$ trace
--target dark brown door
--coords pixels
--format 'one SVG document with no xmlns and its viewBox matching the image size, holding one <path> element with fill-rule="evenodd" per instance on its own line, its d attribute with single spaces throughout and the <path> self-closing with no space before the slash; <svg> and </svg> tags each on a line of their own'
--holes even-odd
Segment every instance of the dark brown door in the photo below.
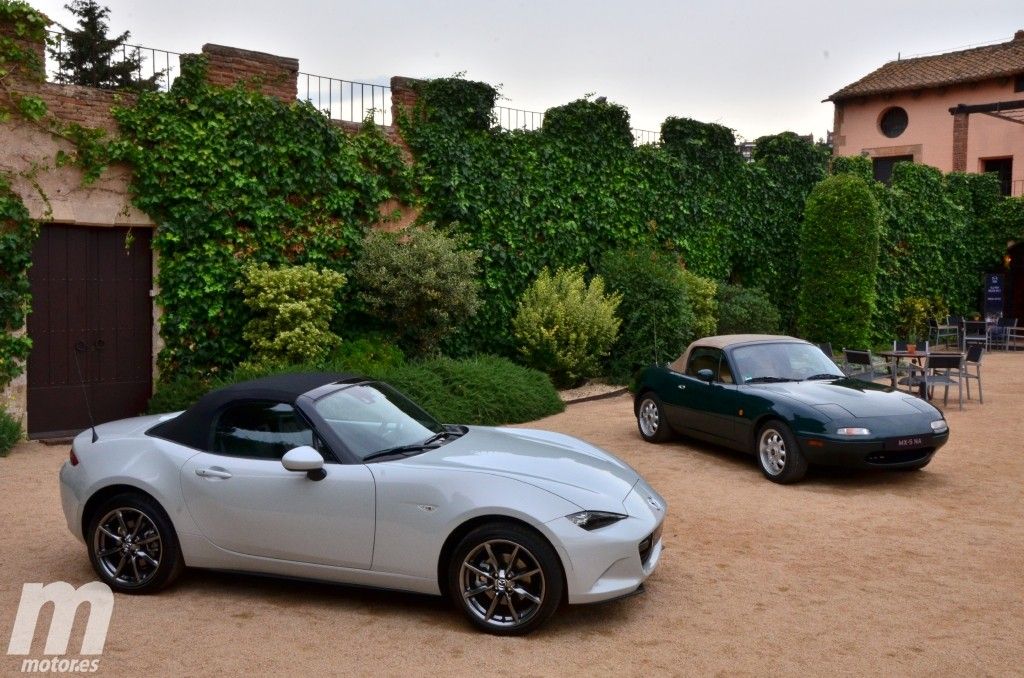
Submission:
<svg viewBox="0 0 1024 678">
<path fill-rule="evenodd" d="M 88 427 L 87 394 L 95 423 L 141 414 L 151 393 L 152 381 L 151 231 L 147 229 L 99 228 L 53 225 L 43 225 L 33 252 L 33 263 L 30 273 L 32 312 L 26 325 L 33 344 L 27 366 L 28 394 L 28 434 L 36 438 L 74 434 Z"/>
</svg>

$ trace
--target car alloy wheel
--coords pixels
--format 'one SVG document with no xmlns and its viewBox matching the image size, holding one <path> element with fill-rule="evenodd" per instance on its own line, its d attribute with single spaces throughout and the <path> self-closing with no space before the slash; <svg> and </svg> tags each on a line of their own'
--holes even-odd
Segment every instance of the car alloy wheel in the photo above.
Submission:
<svg viewBox="0 0 1024 678">
<path fill-rule="evenodd" d="M 786 443 L 780 432 L 771 427 L 766 427 L 761 433 L 759 445 L 759 452 L 762 466 L 767 473 L 773 476 L 778 476 L 785 470 L 787 455 Z"/>
<path fill-rule="evenodd" d="M 636 409 L 636 415 L 638 427 L 642 437 L 649 442 L 664 442 L 672 438 L 673 432 L 666 420 L 661 402 L 653 392 L 644 393 Z"/>
<path fill-rule="evenodd" d="M 564 599 L 565 581 L 561 562 L 550 542 L 534 530 L 522 524 L 499 521 L 482 525 L 465 535 L 455 547 L 447 564 L 445 587 L 447 594 L 476 628 L 495 635 L 526 635 L 542 625 L 558 608 Z"/>
<path fill-rule="evenodd" d="M 462 563 L 459 577 L 463 597 L 469 610 L 480 622 L 500 628 L 512 628 L 528 624 L 542 607 L 547 593 L 547 587 L 543 571 L 536 557 L 525 547 L 513 541 L 502 539 L 492 539 L 479 544 L 467 554 Z"/>
<path fill-rule="evenodd" d="M 660 421 L 660 416 L 657 404 L 652 399 L 645 399 L 642 403 L 639 409 L 638 418 L 639 425 L 641 430 L 645 436 L 653 438 L 657 434 Z"/>
<path fill-rule="evenodd" d="M 129 507 L 120 507 L 106 513 L 99 522 L 93 538 L 93 548 L 98 564 L 110 580 L 125 588 L 136 588 L 144 586 L 157 575 L 163 555 L 163 541 L 156 523 L 142 511 Z"/>
<path fill-rule="evenodd" d="M 100 503 L 90 514 L 84 533 L 91 562 L 98 575 L 115 591 L 136 594 L 146 594 L 158 591 L 174 581 L 185 567 L 173 525 L 160 505 L 152 498 L 130 490 L 114 496 Z"/>
<path fill-rule="evenodd" d="M 765 424 L 760 430 L 756 439 L 756 447 L 754 451 L 763 473 L 771 481 L 782 484 L 794 483 L 804 477 L 808 468 L 808 463 L 801 450 L 798 441 L 784 422 L 773 420 Z"/>
</svg>

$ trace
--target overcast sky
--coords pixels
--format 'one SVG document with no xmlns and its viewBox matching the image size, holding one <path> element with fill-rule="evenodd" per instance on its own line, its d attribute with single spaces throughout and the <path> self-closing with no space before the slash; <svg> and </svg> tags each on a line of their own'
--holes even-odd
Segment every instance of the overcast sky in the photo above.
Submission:
<svg viewBox="0 0 1024 678">
<path fill-rule="evenodd" d="M 725 124 L 747 139 L 787 130 L 823 136 L 832 125 L 832 106 L 820 100 L 901 53 L 906 56 L 1010 39 L 1015 30 L 1024 28 L 1024 2 L 1017 0 L 861 0 L 857 2 L 714 0 L 701 2 L 656 0 L 604 1 L 375 0 L 371 2 L 315 0 L 255 0 L 232 2 L 213 0 L 100 0 L 110 8 L 113 31 L 131 30 L 134 43 L 179 52 L 197 51 L 207 41 L 299 58 L 301 71 L 366 82 L 386 82 L 390 76 L 435 77 L 464 72 L 467 77 L 502 86 L 503 105 L 541 111 L 592 92 L 628 107 L 634 127 L 657 130 L 664 117 L 674 115 Z M 62 0 L 29 0 L 57 22 L 72 23 Z"/>
</svg>

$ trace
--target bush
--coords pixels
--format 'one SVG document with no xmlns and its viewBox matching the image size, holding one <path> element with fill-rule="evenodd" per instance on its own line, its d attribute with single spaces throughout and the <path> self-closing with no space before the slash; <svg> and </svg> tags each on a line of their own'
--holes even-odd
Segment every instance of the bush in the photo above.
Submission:
<svg viewBox="0 0 1024 678">
<path fill-rule="evenodd" d="M 619 336 L 612 350 L 609 366 L 610 374 L 615 381 L 627 381 L 638 368 L 654 363 L 661 363 L 677 358 L 697 333 L 695 316 L 690 299 L 691 284 L 700 277 L 686 273 L 673 256 L 653 250 L 612 250 L 601 259 L 599 270 L 609 289 L 628 301 L 619 307 L 619 315 L 622 320 Z M 701 285 L 695 284 L 692 289 L 696 290 Z"/>
<path fill-rule="evenodd" d="M 715 334 L 718 320 L 718 303 L 716 295 L 718 284 L 714 281 L 696 274 L 683 268 L 682 276 L 687 288 L 687 295 L 694 318 L 693 333 L 694 339 Z"/>
<path fill-rule="evenodd" d="M 615 314 L 622 297 L 616 293 L 606 295 L 603 278 L 595 276 L 588 286 L 584 279 L 583 268 L 558 269 L 554 276 L 545 268 L 534 282 L 521 296 L 513 322 L 513 332 L 520 353 L 527 365 L 546 372 L 558 387 L 571 386 L 598 372 L 601 360 L 607 355 L 615 340 L 621 322 Z"/>
<path fill-rule="evenodd" d="M 942 320 L 948 315 L 948 307 L 943 299 L 936 296 L 931 298 L 925 297 L 909 297 L 901 301 L 898 307 L 898 313 L 899 321 L 896 328 L 900 339 L 913 343 L 926 341 L 930 334 L 928 323 L 929 319 Z"/>
<path fill-rule="evenodd" d="M 378 336 L 369 336 L 353 339 L 346 339 L 328 358 L 325 366 L 330 370 L 351 372 L 369 375 L 405 365 L 406 361 L 404 353 L 395 345 Z"/>
<path fill-rule="evenodd" d="M 879 208 L 868 183 L 853 174 L 842 174 L 826 178 L 815 187 L 808 198 L 801 238 L 801 276 L 798 303 L 798 327 L 802 337 L 815 342 L 828 342 L 837 347 L 866 347 L 870 345 L 872 316 L 875 302 L 880 230 Z"/>
<path fill-rule="evenodd" d="M 780 331 L 780 314 L 765 292 L 759 288 L 747 288 L 737 285 L 719 285 L 717 293 L 718 313 L 717 334 L 774 334 Z"/>
<path fill-rule="evenodd" d="M 243 336 L 252 345 L 252 353 L 247 364 L 288 364 L 319 361 L 325 358 L 340 342 L 339 337 L 328 330 L 335 311 L 335 296 L 346 281 L 344 274 L 308 265 L 273 269 L 265 264 L 243 268 L 243 280 L 238 283 L 247 304 L 257 315 L 244 327 Z"/>
<path fill-rule="evenodd" d="M 22 430 L 20 422 L 16 420 L 4 410 L 0 410 L 0 457 L 5 457 L 22 438 Z"/>
<path fill-rule="evenodd" d="M 327 363 L 318 365 L 270 366 L 251 366 L 240 368 L 219 378 L 179 377 L 159 387 L 149 404 L 148 411 L 154 413 L 175 411 L 187 408 L 206 392 L 229 384 L 287 371 L 357 371 L 368 377 L 385 381 L 406 394 L 443 422 L 476 425 L 495 425 L 530 421 L 562 411 L 564 405 L 547 376 L 540 372 L 520 366 L 504 358 L 482 357 L 460 360 L 438 358 L 410 363 L 398 360 L 394 349 L 378 347 L 369 353 L 355 347 L 348 353 L 336 352 Z M 371 341 L 346 342 L 365 348 Z M 367 359 L 375 351 L 380 359 Z M 360 360 L 364 366 L 360 370 L 354 367 Z"/>
<path fill-rule="evenodd" d="M 406 394 L 443 422 L 476 425 L 497 425 L 530 421 L 560 412 L 565 408 L 547 375 L 539 371 L 519 366 L 507 359 L 489 356 L 482 356 L 466 359 L 436 358 L 386 370 L 376 376 Z"/>
<path fill-rule="evenodd" d="M 362 255 L 353 269 L 353 277 L 359 289 L 358 296 L 367 306 L 372 314 L 396 337 L 403 349 L 415 356 L 423 356 L 437 353 L 441 342 L 455 331 L 460 323 L 473 316 L 479 307 L 478 286 L 476 279 L 479 251 L 465 249 L 466 241 L 463 237 L 452 237 L 431 228 L 419 228 L 396 233 L 373 231 L 366 237 Z"/>
</svg>

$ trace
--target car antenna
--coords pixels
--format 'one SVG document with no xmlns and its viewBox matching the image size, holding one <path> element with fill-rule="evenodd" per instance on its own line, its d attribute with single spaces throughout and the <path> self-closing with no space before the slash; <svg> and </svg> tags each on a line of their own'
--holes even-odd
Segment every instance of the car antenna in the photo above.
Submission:
<svg viewBox="0 0 1024 678">
<path fill-rule="evenodd" d="M 88 390 L 85 383 L 78 358 L 78 353 L 87 351 L 88 347 L 86 343 L 82 341 L 78 341 L 74 347 L 73 354 L 76 367 L 83 393 L 92 434 L 91 443 L 97 442 L 98 438 L 95 425 L 92 414 Z"/>
</svg>

